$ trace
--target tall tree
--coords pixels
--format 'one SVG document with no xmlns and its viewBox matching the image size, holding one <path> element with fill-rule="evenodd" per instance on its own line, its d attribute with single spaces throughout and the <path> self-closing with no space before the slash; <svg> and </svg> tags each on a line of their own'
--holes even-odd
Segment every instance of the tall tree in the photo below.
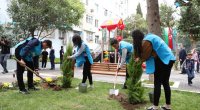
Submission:
<svg viewBox="0 0 200 110">
<path fill-rule="evenodd" d="M 74 25 L 78 25 L 79 23 L 79 19 L 82 18 L 84 10 L 83 4 L 78 0 L 11 0 L 11 3 L 8 9 L 8 11 L 14 23 L 18 24 L 21 29 L 25 32 L 30 32 L 34 37 L 34 32 L 39 29 L 39 37 L 44 30 L 48 31 L 50 29 L 57 29 L 55 28 L 62 29 L 66 29 L 71 26 Z"/>
<path fill-rule="evenodd" d="M 141 8 L 140 3 L 138 3 L 136 11 L 136 13 L 142 16 L 143 18 L 143 14 Z"/>
<path fill-rule="evenodd" d="M 160 22 L 159 9 L 158 0 L 146 0 L 147 2 L 147 17 L 148 31 L 149 32 L 153 33 L 159 36 L 161 36 L 161 31 Z"/>
<path fill-rule="evenodd" d="M 155 34 L 159 36 L 161 36 L 161 29 L 160 22 L 159 9 L 158 0 L 146 0 L 147 2 L 147 20 L 148 28 L 148 32 Z M 154 80 L 154 76 L 155 75 L 151 74 L 150 73 L 149 78 L 150 81 Z"/>
<path fill-rule="evenodd" d="M 173 16 L 172 16 L 175 11 L 172 7 L 167 5 L 168 4 L 161 4 L 159 13 L 160 13 L 161 26 L 166 27 L 173 27 L 175 23 L 174 20 Z"/>
<path fill-rule="evenodd" d="M 199 13 L 200 8 L 199 4 L 199 0 L 195 0 L 191 1 L 191 2 L 189 6 L 181 7 L 181 18 L 179 24 L 179 29 L 184 32 L 187 36 L 188 37 L 190 38 L 192 46 L 192 48 L 195 48 L 198 40 L 200 40 L 199 38 L 200 30 L 200 11 Z"/>
<path fill-rule="evenodd" d="M 124 20 L 126 27 L 124 31 L 125 36 L 128 36 L 126 37 L 130 36 L 130 32 L 133 30 L 138 29 L 140 29 L 142 32 L 147 33 L 147 27 L 148 29 L 147 24 L 147 23 L 145 19 L 139 14 L 134 14 L 128 17 Z"/>
</svg>

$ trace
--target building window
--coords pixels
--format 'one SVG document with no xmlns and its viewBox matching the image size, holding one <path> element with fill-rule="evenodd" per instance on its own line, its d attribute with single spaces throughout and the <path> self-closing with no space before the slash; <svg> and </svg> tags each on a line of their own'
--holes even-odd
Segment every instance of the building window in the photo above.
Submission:
<svg viewBox="0 0 200 110">
<path fill-rule="evenodd" d="M 96 9 L 96 13 L 98 13 L 99 9 L 99 5 L 97 4 L 95 4 Z"/>
<path fill-rule="evenodd" d="M 95 43 L 99 43 L 99 36 L 95 36 Z"/>
<path fill-rule="evenodd" d="M 109 11 L 105 9 L 104 11 L 104 15 L 107 16 L 108 12 Z"/>
<path fill-rule="evenodd" d="M 86 15 L 86 23 L 92 24 L 93 20 L 93 17 L 88 15 Z"/>
<path fill-rule="evenodd" d="M 98 27 L 98 21 L 99 20 L 95 19 L 95 27 Z"/>
<path fill-rule="evenodd" d="M 86 4 L 88 7 L 88 0 L 86 0 Z"/>
<path fill-rule="evenodd" d="M 93 41 L 93 33 L 91 32 L 86 32 L 87 37 L 86 40 L 89 41 Z"/>
</svg>

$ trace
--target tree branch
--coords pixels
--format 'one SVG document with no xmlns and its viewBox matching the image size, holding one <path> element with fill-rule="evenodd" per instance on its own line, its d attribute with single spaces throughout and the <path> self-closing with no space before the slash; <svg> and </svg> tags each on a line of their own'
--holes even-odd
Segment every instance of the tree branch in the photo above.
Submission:
<svg viewBox="0 0 200 110">
<path fill-rule="evenodd" d="M 39 40 L 41 40 L 50 35 L 56 30 L 54 28 L 53 31 L 50 33 L 46 35 Z"/>
<path fill-rule="evenodd" d="M 44 26 L 42 26 L 42 28 L 38 37 L 38 39 L 39 39 L 42 32 L 43 32 Z"/>
</svg>

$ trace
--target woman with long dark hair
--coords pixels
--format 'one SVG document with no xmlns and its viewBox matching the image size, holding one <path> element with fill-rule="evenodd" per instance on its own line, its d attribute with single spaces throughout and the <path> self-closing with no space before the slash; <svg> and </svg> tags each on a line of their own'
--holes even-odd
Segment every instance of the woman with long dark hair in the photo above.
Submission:
<svg viewBox="0 0 200 110">
<path fill-rule="evenodd" d="M 76 50 L 75 54 L 74 54 L 71 56 L 66 57 L 69 59 L 75 59 L 76 61 L 76 62 L 75 66 L 80 67 L 84 64 L 83 71 L 83 76 L 82 83 L 86 83 L 87 78 L 89 79 L 90 87 L 93 88 L 93 84 L 91 70 L 91 65 L 93 64 L 93 60 L 91 55 L 89 47 L 82 41 L 80 35 L 76 34 L 75 34 L 72 39 L 72 41 L 75 47 L 76 47 L 75 52 Z"/>
<path fill-rule="evenodd" d="M 163 40 L 158 36 L 154 34 L 147 34 L 145 37 L 144 34 L 139 30 L 134 30 L 132 33 L 133 42 L 134 46 L 134 53 L 137 61 L 139 60 L 146 61 L 146 71 L 149 75 L 150 74 L 154 73 L 154 105 L 146 109 L 149 110 L 158 110 L 158 106 L 161 92 L 161 85 L 163 85 L 165 94 L 166 104 L 160 108 L 164 109 L 162 110 L 171 110 L 171 91 L 169 83 L 170 73 L 171 75 L 171 69 L 175 60 L 175 58 L 171 50 Z"/>
</svg>

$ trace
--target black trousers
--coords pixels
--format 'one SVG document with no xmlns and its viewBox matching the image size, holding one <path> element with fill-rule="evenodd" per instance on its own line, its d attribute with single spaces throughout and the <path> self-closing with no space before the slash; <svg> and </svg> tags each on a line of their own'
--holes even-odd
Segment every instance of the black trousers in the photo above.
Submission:
<svg viewBox="0 0 200 110">
<path fill-rule="evenodd" d="M 183 59 L 181 62 L 180 60 L 180 65 L 181 73 L 186 73 L 186 71 L 184 67 L 182 69 L 181 67 L 184 61 Z"/>
<path fill-rule="evenodd" d="M 17 77 L 18 85 L 20 90 L 24 90 L 25 89 L 25 85 L 23 79 L 23 74 L 25 70 L 25 67 L 21 66 L 18 62 L 17 65 Z M 28 82 L 28 88 L 34 87 L 33 82 L 33 73 L 30 71 L 27 72 Z M 34 66 L 33 62 L 27 61 L 25 61 L 26 65 L 27 66 L 33 70 L 34 70 Z"/>
<path fill-rule="evenodd" d="M 155 58 L 155 66 L 154 81 L 154 105 L 157 106 L 158 106 L 161 93 L 161 85 L 163 85 L 165 94 L 166 104 L 170 105 L 171 103 L 171 91 L 169 83 L 170 73 L 171 75 L 171 69 L 173 65 L 174 61 L 170 61 L 168 65 L 164 64 L 160 59 L 161 58 Z"/>
<path fill-rule="evenodd" d="M 42 60 L 42 68 L 46 68 L 47 60 Z"/>
<path fill-rule="evenodd" d="M 90 85 L 92 85 L 93 84 L 91 70 L 91 65 L 88 59 L 88 57 L 85 57 L 86 61 L 84 64 L 83 71 L 83 76 L 82 83 L 85 83 L 88 77 Z"/>
<path fill-rule="evenodd" d="M 127 69 L 127 65 L 126 67 L 126 75 L 125 79 L 124 88 L 127 88 L 127 81 L 129 77 L 128 70 Z"/>
<path fill-rule="evenodd" d="M 199 68 L 200 64 L 199 66 L 200 63 L 197 63 L 197 72 L 199 72 Z"/>
</svg>

